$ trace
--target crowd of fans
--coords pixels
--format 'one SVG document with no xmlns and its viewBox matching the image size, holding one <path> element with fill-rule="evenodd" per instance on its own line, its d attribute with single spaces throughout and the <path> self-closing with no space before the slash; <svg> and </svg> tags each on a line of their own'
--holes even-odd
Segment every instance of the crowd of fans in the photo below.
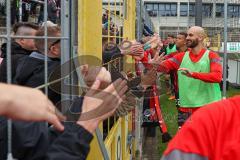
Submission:
<svg viewBox="0 0 240 160">
<path fill-rule="evenodd" d="M 56 0 L 48 0 L 48 6 L 54 12 L 48 11 L 49 15 L 48 19 L 52 21 L 47 23 L 47 36 L 58 38 L 47 40 L 47 53 L 45 53 L 45 39 L 33 39 L 17 38 L 11 44 L 11 72 L 13 85 L 2 84 L 7 82 L 7 44 L 1 44 L 1 58 L 3 58 L 0 68 L 0 91 L 1 95 L 0 118 L 0 143 L 0 159 L 6 159 L 8 155 L 8 141 L 7 122 L 8 118 L 13 119 L 12 124 L 13 131 L 10 140 L 12 144 L 12 153 L 13 157 L 20 160 L 55 159 L 66 159 L 70 160 L 81 159 L 86 159 L 95 130 L 102 121 L 113 115 L 120 116 L 125 116 L 136 107 L 136 98 L 144 97 L 144 109 L 149 109 L 156 107 L 156 102 L 153 96 L 157 94 L 153 89 L 156 84 L 158 72 L 170 74 L 171 84 L 169 89 L 176 100 L 176 105 L 178 112 L 179 135 L 175 137 L 164 154 L 164 160 L 195 156 L 196 158 L 215 157 L 221 157 L 219 143 L 207 145 L 212 151 L 216 148 L 219 152 L 208 152 L 202 149 L 204 143 L 209 142 L 207 138 L 202 138 L 200 148 L 193 137 L 200 137 L 193 125 L 200 127 L 199 132 L 204 135 L 207 129 L 207 136 L 213 139 L 214 135 L 209 131 L 213 130 L 217 134 L 220 129 L 216 129 L 216 125 L 211 118 L 215 112 L 219 115 L 227 110 L 223 107 L 212 111 L 210 106 L 204 106 L 221 99 L 219 84 L 222 78 L 221 58 L 215 53 L 206 49 L 203 42 L 206 37 L 203 28 L 196 26 L 190 28 L 187 33 L 183 32 L 176 35 L 169 35 L 167 40 L 164 44 L 159 35 L 152 32 L 148 26 L 144 24 L 143 29 L 144 37 L 139 41 L 122 39 L 117 25 L 112 22 L 108 10 L 102 16 L 102 54 L 103 66 L 90 66 L 90 63 L 79 64 L 80 69 L 75 71 L 81 75 L 85 85 L 80 87 L 85 92 L 66 104 L 61 99 L 61 81 L 47 87 L 48 96 L 44 96 L 45 89 L 33 89 L 45 84 L 45 59 L 47 55 L 48 75 L 48 81 L 52 82 L 60 79 L 61 67 L 61 54 L 68 54 L 61 52 L 61 33 L 60 28 L 57 24 L 57 13 L 60 7 Z M 44 36 L 44 27 L 29 22 L 21 22 L 14 25 L 12 34 L 18 36 L 34 36 L 39 37 Z M 105 65 L 120 57 L 131 56 L 136 62 L 136 75 L 131 75 L 118 71 L 113 64 L 109 68 Z M 237 98 L 215 103 L 215 107 L 225 103 L 234 108 Z M 230 151 L 237 152 L 238 143 L 234 143 Z M 205 120 L 209 120 L 211 128 L 203 127 L 209 123 L 199 123 Z M 232 140 L 240 137 L 233 134 L 229 134 Z M 191 124 L 187 119 L 192 116 L 195 122 Z M 219 124 L 227 128 L 227 124 L 223 121 Z M 156 120 L 156 115 L 151 115 L 150 120 Z M 27 5 L 31 1 L 24 1 L 25 10 Z M 28 15 L 24 15 L 23 20 L 28 21 Z M 231 145 L 225 138 L 224 144 Z M 232 110 L 227 113 L 235 114 Z M 218 138 L 224 137 L 221 133 Z M 224 156 L 230 156 L 227 152 Z M 191 143 L 186 141 L 192 139 Z M 227 118 L 232 117 L 226 114 Z M 27 11 L 23 14 L 31 13 Z M 230 104 L 232 100 L 235 104 Z M 232 133 L 235 130 L 231 128 Z"/>
<path fill-rule="evenodd" d="M 22 0 L 22 4 L 20 7 L 20 0 L 11 0 L 11 23 L 12 25 L 20 21 L 20 17 L 21 18 L 21 22 L 27 22 L 31 21 L 35 23 L 41 24 L 44 20 L 44 0 Z M 60 0 L 48 0 L 47 5 L 48 20 L 52 21 L 54 23 L 60 23 L 60 15 L 61 5 Z M 0 16 L 6 16 L 6 0 L 2 0 L 0 4 L 0 8 L 1 8 L 0 12 Z M 21 13 L 20 11 L 21 9 Z"/>
<path fill-rule="evenodd" d="M 69 110 L 61 114 L 63 104 L 59 104 L 62 95 L 56 91 L 60 89 L 58 85 L 53 88 L 49 85 L 48 90 L 48 96 L 49 100 L 34 89 L 33 90 L 12 86 L 12 90 L 26 90 L 26 100 L 35 107 L 39 106 L 38 101 L 33 103 L 29 94 L 27 92 L 39 97 L 41 101 L 45 102 L 46 108 L 49 108 L 52 117 L 50 120 L 45 117 L 31 117 L 23 116 L 29 113 L 34 112 L 33 108 L 25 106 L 26 112 L 21 115 L 14 114 L 10 111 L 1 113 L 6 116 L 0 118 L 2 124 L 0 127 L 1 136 L 0 147 L 3 149 L 0 156 L 0 159 L 6 159 L 8 151 L 7 148 L 7 116 L 14 119 L 12 124 L 13 130 L 13 135 L 11 140 L 13 145 L 12 151 L 14 158 L 21 159 L 55 159 L 59 157 L 66 159 L 85 159 L 89 150 L 89 144 L 92 138 L 92 134 L 100 122 L 115 113 L 119 116 L 125 115 L 135 107 L 132 97 L 130 101 L 125 95 L 127 88 L 127 79 L 123 76 L 108 72 L 104 67 L 90 67 L 86 64 L 81 66 L 81 70 L 88 88 L 85 94 L 71 102 L 71 107 L 81 115 L 77 118 L 71 119 L 74 117 Z M 44 57 L 48 56 L 48 71 L 49 75 L 55 72 L 60 68 L 60 56 L 61 54 L 60 39 L 51 39 L 47 41 L 48 51 L 46 56 L 44 50 L 44 39 L 27 39 L 22 38 L 14 40 L 11 44 L 12 78 L 14 84 L 35 88 L 44 84 Z M 13 35 L 22 36 L 44 36 L 44 28 L 33 23 L 24 22 L 14 24 L 13 31 Z M 131 55 L 137 57 L 142 55 L 144 51 L 141 44 L 137 42 L 133 42 L 133 46 L 130 47 L 130 51 L 121 50 L 116 46 L 121 56 Z M 3 60 L 0 67 L 0 72 L 1 82 L 7 83 L 7 67 L 6 44 L 2 44 L 1 48 Z M 61 34 L 60 29 L 57 25 L 48 24 L 47 30 L 48 36 L 60 38 Z M 155 74 L 151 73 L 147 73 L 144 81 L 137 83 L 137 85 L 150 83 L 154 80 Z M 13 108 L 21 110 L 25 104 L 16 100 L 17 102 L 12 104 Z M 54 124 L 61 132 L 55 130 L 41 121 L 45 120 Z M 97 110 L 105 110 L 97 115 L 90 113 L 92 109 Z M 62 124 L 58 122 L 65 119 L 72 122 Z M 107 49 L 103 49 L 103 55 L 108 53 Z M 18 120 L 37 121 L 41 122 L 26 122 Z M 41 116 L 45 111 L 43 107 L 43 110 L 39 110 Z M 50 80 L 55 80 L 61 77 L 56 76 Z M 9 87 L 6 85 L 1 85 L 3 89 Z M 10 92 L 10 98 L 13 98 L 12 92 Z M 98 98 L 102 98 L 103 104 Z M 95 91 L 100 89 L 100 93 Z M 128 106 L 132 103 L 132 107 Z M 8 100 L 13 102 L 13 99 Z M 60 152 L 59 148 L 62 148 Z"/>
</svg>

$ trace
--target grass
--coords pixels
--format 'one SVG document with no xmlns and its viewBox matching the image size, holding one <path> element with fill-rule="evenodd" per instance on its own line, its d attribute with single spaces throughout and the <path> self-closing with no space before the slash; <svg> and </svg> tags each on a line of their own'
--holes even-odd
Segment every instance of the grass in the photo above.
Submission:
<svg viewBox="0 0 240 160">
<path fill-rule="evenodd" d="M 231 87 L 229 87 L 229 90 L 227 92 L 227 97 L 232 97 L 236 95 L 240 95 L 240 89 L 236 89 Z"/>
<path fill-rule="evenodd" d="M 168 100 L 168 95 L 162 95 L 160 99 L 161 108 L 163 113 L 164 119 L 167 125 L 168 131 L 171 135 L 173 138 L 176 133 L 178 128 L 177 123 L 177 110 L 175 106 L 175 101 L 172 101 Z M 162 139 L 161 134 L 159 129 L 157 129 L 157 139 L 158 137 L 160 144 L 159 142 L 158 147 L 160 155 L 162 155 L 163 151 L 166 149 L 167 145 L 167 143 L 162 143 Z M 227 97 L 231 97 L 238 94 L 239 96 L 240 94 L 240 89 L 235 89 L 231 87 L 229 87 L 229 89 L 227 92 Z"/>
</svg>

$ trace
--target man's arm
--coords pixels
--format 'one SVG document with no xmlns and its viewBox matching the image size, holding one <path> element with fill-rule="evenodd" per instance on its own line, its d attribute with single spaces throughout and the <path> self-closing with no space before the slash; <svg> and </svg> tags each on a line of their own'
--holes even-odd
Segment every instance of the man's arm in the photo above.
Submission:
<svg viewBox="0 0 240 160">
<path fill-rule="evenodd" d="M 169 73 L 172 70 L 178 70 L 180 66 L 185 53 L 183 52 L 181 53 L 180 53 L 166 60 L 161 63 L 160 64 L 157 70 L 159 72 Z"/>
<path fill-rule="evenodd" d="M 0 96 L 1 94 L 0 101 L 0 115 L 8 117 L 15 120 L 32 121 L 46 121 L 52 124 L 54 124 L 54 126 L 60 130 L 63 130 L 64 128 L 59 121 L 64 119 L 64 118 L 57 110 L 47 97 L 40 91 L 38 90 L 25 87 L 22 87 L 14 85 L 9 85 L 0 83 Z"/>
<path fill-rule="evenodd" d="M 90 143 L 93 138 L 92 134 L 90 133 L 83 127 L 74 123 L 70 122 L 64 124 L 65 128 L 64 132 L 59 135 L 54 141 L 49 148 L 46 156 L 46 160 L 73 160 L 84 160 L 86 159 L 90 149 Z"/>
<path fill-rule="evenodd" d="M 92 139 L 93 138 L 91 134 L 93 134 L 98 126 L 100 122 L 111 116 L 116 110 L 124 98 L 124 95 L 127 90 L 126 82 L 122 80 L 118 79 L 113 83 L 103 90 L 99 92 L 99 88 L 101 83 L 98 79 L 93 84 L 91 88 L 86 94 L 83 101 L 81 114 L 79 118 L 76 123 L 74 122 L 65 123 L 65 129 L 63 133 L 53 142 L 48 151 L 46 160 L 57 160 L 61 159 L 66 160 L 64 159 L 75 160 L 85 160 L 88 154 L 89 150 L 89 145 Z M 78 99 L 80 103 L 74 103 L 75 107 L 81 104 L 82 99 Z"/>
</svg>

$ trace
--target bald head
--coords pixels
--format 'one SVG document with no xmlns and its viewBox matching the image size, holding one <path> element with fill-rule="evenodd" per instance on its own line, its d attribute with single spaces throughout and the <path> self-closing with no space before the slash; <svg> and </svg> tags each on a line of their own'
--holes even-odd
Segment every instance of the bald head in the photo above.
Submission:
<svg viewBox="0 0 240 160">
<path fill-rule="evenodd" d="M 198 36 L 202 38 L 203 38 L 203 41 L 206 37 L 206 34 L 203 28 L 198 26 L 195 26 L 191 27 L 188 31 L 188 32 L 192 32 L 196 34 Z"/>
<path fill-rule="evenodd" d="M 190 28 L 187 33 L 188 34 L 187 39 L 187 46 L 190 48 L 194 48 L 200 45 L 204 46 L 203 45 L 203 42 L 206 37 L 206 34 L 203 28 L 198 26 L 194 26 Z"/>
</svg>

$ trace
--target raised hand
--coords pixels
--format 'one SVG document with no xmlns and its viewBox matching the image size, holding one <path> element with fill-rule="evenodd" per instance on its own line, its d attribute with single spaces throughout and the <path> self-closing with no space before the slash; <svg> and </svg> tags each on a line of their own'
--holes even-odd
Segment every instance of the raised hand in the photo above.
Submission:
<svg viewBox="0 0 240 160">
<path fill-rule="evenodd" d="M 111 82 L 111 76 L 109 71 L 108 71 L 103 67 L 93 66 L 89 67 L 88 65 L 83 65 L 82 67 L 81 65 L 81 70 L 83 77 L 83 78 L 85 82 L 88 87 L 91 87 L 94 82 L 97 79 L 101 81 L 101 84 L 100 89 L 103 89 L 107 87 Z"/>
<path fill-rule="evenodd" d="M 32 121 L 46 121 L 52 124 L 59 130 L 63 130 L 64 128 L 60 121 L 65 119 L 60 112 L 58 112 L 54 105 L 51 102 L 42 92 L 36 89 L 11 85 L 0 84 L 0 90 L 1 96 L 0 100 L 1 104 L 0 109 L 1 107 L 1 115 L 3 115 L 15 120 Z"/>
<path fill-rule="evenodd" d="M 164 55 L 163 54 L 159 55 L 160 54 L 155 54 L 153 58 L 150 60 L 149 59 L 149 63 L 153 66 L 153 68 L 156 70 L 160 64 L 164 61 Z"/>
<path fill-rule="evenodd" d="M 177 70 L 182 72 L 180 73 L 188 77 L 192 77 L 192 73 L 189 69 L 185 68 L 180 68 Z"/>
<path fill-rule="evenodd" d="M 97 80 L 94 83 L 91 88 L 84 97 L 81 116 L 77 122 L 77 124 L 78 124 L 84 127 L 91 133 L 93 133 L 97 127 L 99 123 L 112 115 L 119 106 L 125 97 L 126 96 L 124 96 L 127 90 L 127 82 L 123 80 L 119 79 L 113 83 L 103 90 L 98 90 L 101 84 L 101 81 Z"/>
</svg>

